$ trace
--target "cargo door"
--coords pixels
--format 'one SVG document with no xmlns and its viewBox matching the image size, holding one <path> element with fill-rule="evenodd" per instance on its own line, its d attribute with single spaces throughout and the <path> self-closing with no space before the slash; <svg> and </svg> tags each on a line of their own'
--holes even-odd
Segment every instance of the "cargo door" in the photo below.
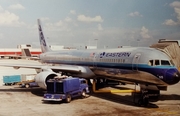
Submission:
<svg viewBox="0 0 180 116">
<path fill-rule="evenodd" d="M 136 53 L 134 56 L 132 63 L 132 70 L 138 70 L 138 66 L 141 55 L 141 53 Z"/>
</svg>

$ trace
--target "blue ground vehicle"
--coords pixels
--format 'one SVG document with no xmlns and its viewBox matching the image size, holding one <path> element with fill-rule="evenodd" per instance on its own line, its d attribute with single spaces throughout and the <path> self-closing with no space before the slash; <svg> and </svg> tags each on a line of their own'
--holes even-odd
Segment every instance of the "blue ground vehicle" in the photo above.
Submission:
<svg viewBox="0 0 180 116">
<path fill-rule="evenodd" d="M 64 101 L 68 103 L 71 102 L 72 98 L 79 96 L 82 96 L 80 97 L 84 98 L 86 97 L 86 93 L 90 93 L 89 92 L 88 86 L 85 79 L 75 78 L 69 77 L 67 78 L 63 78 L 65 79 L 59 78 L 55 79 L 51 79 L 47 81 L 47 93 L 44 94 L 44 98 L 43 101 L 59 101 L 66 100 Z"/>
<path fill-rule="evenodd" d="M 38 84 L 33 80 L 27 80 L 29 81 L 25 81 L 17 83 L 19 86 L 19 87 L 23 88 L 27 88 L 38 87 Z"/>
</svg>

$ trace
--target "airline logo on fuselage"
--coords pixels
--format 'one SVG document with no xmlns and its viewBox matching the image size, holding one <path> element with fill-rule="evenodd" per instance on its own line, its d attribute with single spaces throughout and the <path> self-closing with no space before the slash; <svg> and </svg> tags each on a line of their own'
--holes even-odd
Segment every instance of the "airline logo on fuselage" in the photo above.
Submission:
<svg viewBox="0 0 180 116">
<path fill-rule="evenodd" d="M 107 57 L 128 57 L 132 54 L 129 52 L 119 52 L 109 53 L 103 52 L 101 53 L 100 54 L 100 58 Z"/>
</svg>

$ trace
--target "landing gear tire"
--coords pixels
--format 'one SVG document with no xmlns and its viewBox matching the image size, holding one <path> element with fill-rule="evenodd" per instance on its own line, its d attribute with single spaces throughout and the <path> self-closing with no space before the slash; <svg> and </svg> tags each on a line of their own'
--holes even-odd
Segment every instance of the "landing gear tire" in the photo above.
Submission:
<svg viewBox="0 0 180 116">
<path fill-rule="evenodd" d="M 147 92 L 143 93 L 142 94 L 142 95 L 140 99 L 138 101 L 138 106 L 142 106 L 142 105 L 146 107 L 149 103 L 149 97 L 147 93 Z"/>
<path fill-rule="evenodd" d="M 70 103 L 72 99 L 71 95 L 69 94 L 67 94 L 66 99 L 65 98 L 66 103 Z"/>
<path fill-rule="evenodd" d="M 143 101 L 144 103 L 145 108 L 149 103 L 149 99 L 147 98 L 146 97 Z"/>
<path fill-rule="evenodd" d="M 144 100 L 140 99 L 138 101 L 138 106 L 140 106 L 141 107 L 143 103 L 143 101 Z"/>
<path fill-rule="evenodd" d="M 81 98 L 83 99 L 86 98 L 86 91 L 84 89 L 81 94 Z"/>
<path fill-rule="evenodd" d="M 149 103 L 149 98 L 148 91 L 146 90 L 142 90 L 141 92 L 141 96 L 139 100 L 138 101 L 138 106 L 145 106 L 146 107 Z"/>
<path fill-rule="evenodd" d="M 144 106 L 146 107 L 149 103 L 149 100 L 146 98 L 144 99 L 139 99 L 138 102 L 138 106 L 141 106 L 139 107 Z"/>
</svg>

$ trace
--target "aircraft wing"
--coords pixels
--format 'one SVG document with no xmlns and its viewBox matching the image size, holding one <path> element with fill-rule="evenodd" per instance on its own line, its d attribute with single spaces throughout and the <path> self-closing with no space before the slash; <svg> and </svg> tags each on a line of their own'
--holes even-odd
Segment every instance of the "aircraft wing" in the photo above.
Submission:
<svg viewBox="0 0 180 116">
<path fill-rule="evenodd" d="M 41 70 L 47 69 L 51 69 L 56 72 L 62 71 L 66 72 L 77 73 L 81 73 L 81 68 L 80 70 L 78 66 L 74 66 L 60 65 L 56 66 L 41 64 L 35 64 L 37 65 L 31 64 L 26 65 L 28 64 L 10 64 L 0 63 L 0 66 L 11 67 L 16 68 L 14 69 L 24 68 L 39 69 L 43 69 Z"/>
</svg>

